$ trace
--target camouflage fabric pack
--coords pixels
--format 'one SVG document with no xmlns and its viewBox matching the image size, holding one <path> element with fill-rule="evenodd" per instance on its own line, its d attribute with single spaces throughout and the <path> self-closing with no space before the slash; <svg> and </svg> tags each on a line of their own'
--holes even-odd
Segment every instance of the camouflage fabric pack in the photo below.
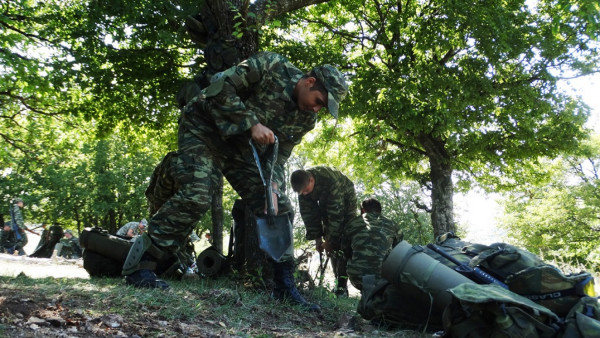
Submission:
<svg viewBox="0 0 600 338">
<path fill-rule="evenodd" d="M 588 272 L 583 272 L 565 275 L 557 268 L 542 261 L 539 257 L 528 251 L 505 243 L 494 243 L 489 246 L 485 245 L 466 242 L 450 233 L 438 237 L 436 244 L 458 260 L 471 266 L 480 268 L 508 286 L 509 290 L 546 307 L 559 316 L 564 317 L 580 298 L 587 295 L 594 295 L 593 290 L 594 280 Z M 455 265 L 431 250 L 426 250 L 427 254 L 449 267 L 455 268 Z"/>
<path fill-rule="evenodd" d="M 600 331 L 600 303 L 598 298 L 590 297 L 582 297 L 570 311 L 566 317 L 564 326 L 560 333 L 560 337 L 597 337 Z"/>
<path fill-rule="evenodd" d="M 444 332 L 444 337 L 468 337 L 472 338 L 479 337 L 555 337 L 560 329 L 561 319 L 546 308 L 499 286 L 494 284 L 462 284 L 449 290 L 453 297 L 453 302 L 447 306 L 443 314 Z"/>
</svg>

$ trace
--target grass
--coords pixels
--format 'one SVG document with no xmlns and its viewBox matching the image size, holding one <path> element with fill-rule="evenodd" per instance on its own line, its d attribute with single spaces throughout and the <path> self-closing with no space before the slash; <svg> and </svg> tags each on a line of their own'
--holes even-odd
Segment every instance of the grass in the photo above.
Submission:
<svg viewBox="0 0 600 338">
<path fill-rule="evenodd" d="M 194 281 L 170 281 L 171 289 L 167 291 L 126 287 L 121 279 L 40 278 L 36 279 L 20 275 L 16 277 L 0 277 L 0 336 L 30 336 L 26 333 L 32 326 L 27 321 L 32 317 L 44 318 L 61 317 L 65 322 L 55 330 L 71 330 L 71 336 L 79 332 L 83 336 L 128 335 L 167 337 L 174 336 L 217 336 L 272 337 L 298 336 L 327 337 L 338 335 L 418 337 L 425 336 L 412 331 L 387 331 L 373 326 L 356 315 L 357 298 L 337 298 L 322 287 L 303 292 L 307 298 L 323 307 L 320 313 L 307 312 L 299 307 L 276 301 L 263 289 L 250 289 L 234 278 L 221 277 Z"/>
</svg>

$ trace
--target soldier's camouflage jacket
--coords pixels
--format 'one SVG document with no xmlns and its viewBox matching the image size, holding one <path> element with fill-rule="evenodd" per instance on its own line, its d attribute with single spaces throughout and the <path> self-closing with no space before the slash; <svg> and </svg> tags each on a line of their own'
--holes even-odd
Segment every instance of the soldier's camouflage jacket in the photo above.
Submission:
<svg viewBox="0 0 600 338">
<path fill-rule="evenodd" d="M 121 236 L 126 236 L 130 229 L 134 230 L 133 231 L 134 236 L 142 235 L 141 234 L 141 232 L 139 228 L 139 221 L 132 221 L 134 222 L 129 222 L 122 226 L 116 233 L 116 235 Z"/>
<path fill-rule="evenodd" d="M 350 246 L 352 255 L 348 260 L 347 271 L 350 281 L 357 289 L 362 290 L 362 277 L 366 275 L 373 275 L 378 279 L 380 276 L 381 267 L 384 260 L 396 244 L 401 241 L 403 236 L 400 228 L 398 224 L 376 212 L 367 212 L 349 222 L 343 235 L 343 247 Z"/>
<path fill-rule="evenodd" d="M 20 229 L 19 234 L 21 238 L 16 240 L 16 244 L 20 247 L 23 248 L 28 242 L 28 237 L 24 229 L 26 229 L 23 216 L 21 209 L 16 203 L 11 206 L 13 209 L 12 215 L 14 215 L 14 220 Z"/>
<path fill-rule="evenodd" d="M 315 126 L 317 115 L 311 111 L 300 111 L 293 98 L 294 87 L 304 74 L 281 55 L 271 52 L 259 52 L 236 66 L 214 76 L 211 85 L 190 101 L 183 110 L 180 124 L 202 139 L 216 130 L 230 147 L 222 152 L 239 151 L 252 162 L 252 154 L 248 142 L 250 138 L 249 129 L 259 122 L 272 130 L 279 140 L 279 153 L 273 171 L 273 181 L 282 187 L 284 183 L 284 175 L 283 166 L 291 154 L 293 147 L 301 142 L 302 137 Z M 262 155 L 267 149 L 259 149 Z"/>
<path fill-rule="evenodd" d="M 15 221 L 19 227 L 19 228 L 23 229 L 25 228 L 24 221 L 24 220 L 21 209 L 20 208 L 17 204 L 13 204 L 12 206 L 13 210 L 13 214 L 15 218 L 14 222 Z"/>
<path fill-rule="evenodd" d="M 298 196 L 301 216 L 306 228 L 306 240 L 312 240 L 324 237 L 326 241 L 338 242 L 346 224 L 357 216 L 357 200 L 354 185 L 345 175 L 336 169 L 322 166 L 319 166 L 306 170 L 313 175 L 315 182 L 313 190 L 310 194 Z"/>
<path fill-rule="evenodd" d="M 14 248 L 17 243 L 16 235 L 12 229 L 8 231 L 4 231 L 3 229 L 0 229 L 0 253 L 4 252 L 5 248 L 6 249 Z"/>
<path fill-rule="evenodd" d="M 61 257 L 70 258 L 74 259 L 82 257 L 82 251 L 80 245 L 79 239 L 73 236 L 69 239 L 63 237 L 59 242 L 63 245 L 60 254 Z"/>
</svg>

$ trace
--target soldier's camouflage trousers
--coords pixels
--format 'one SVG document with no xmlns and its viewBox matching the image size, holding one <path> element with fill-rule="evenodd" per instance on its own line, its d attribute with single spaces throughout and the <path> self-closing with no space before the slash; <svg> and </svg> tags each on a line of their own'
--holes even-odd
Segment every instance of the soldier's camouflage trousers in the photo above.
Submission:
<svg viewBox="0 0 600 338">
<path fill-rule="evenodd" d="M 392 249 L 388 239 L 380 229 L 374 228 L 366 228 L 352 237 L 351 241 L 352 253 L 352 257 L 348 260 L 347 269 L 348 276 L 351 282 L 358 290 L 362 290 L 362 277 L 366 275 L 374 275 L 379 279 L 381 275 L 381 269 L 383 262 Z"/>
<path fill-rule="evenodd" d="M 154 243 L 166 251 L 173 254 L 185 245 L 187 237 L 192 231 L 194 226 L 211 206 L 211 198 L 212 186 L 215 182 L 215 168 L 221 171 L 230 184 L 256 214 L 262 213 L 265 207 L 265 191 L 257 168 L 248 146 L 248 136 L 244 136 L 245 142 L 224 141 L 210 126 L 201 125 L 192 131 L 182 123 L 178 135 L 179 151 L 167 154 L 155 172 L 157 180 L 151 183 L 146 193 L 151 211 L 155 213 L 149 222 L 148 233 Z M 293 216 L 293 210 L 290 200 L 282 194 L 278 201 L 279 214 L 287 213 Z M 292 247 L 284 260 L 290 260 L 294 257 Z M 239 146 L 244 143 L 248 148 L 240 150 Z"/>
</svg>

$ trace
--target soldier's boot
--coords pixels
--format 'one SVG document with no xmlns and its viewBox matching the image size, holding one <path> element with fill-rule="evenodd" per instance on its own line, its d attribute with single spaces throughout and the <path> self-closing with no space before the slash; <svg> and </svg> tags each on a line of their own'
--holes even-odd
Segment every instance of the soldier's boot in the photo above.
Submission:
<svg viewBox="0 0 600 338">
<path fill-rule="evenodd" d="M 281 300 L 287 300 L 308 310 L 317 312 L 320 311 L 320 307 L 316 304 L 307 302 L 302 296 L 296 287 L 293 275 L 293 262 L 282 262 L 280 263 L 274 263 L 274 283 L 275 281 L 274 298 Z"/>
<path fill-rule="evenodd" d="M 347 284 L 348 280 L 348 276 L 339 276 L 336 281 L 336 286 L 334 292 L 335 295 L 339 297 L 347 297 L 349 296 Z"/>
<path fill-rule="evenodd" d="M 131 285 L 136 287 L 159 288 L 164 290 L 169 289 L 170 285 L 163 280 L 159 279 L 155 273 L 151 270 L 147 269 L 142 269 L 136 271 L 129 275 L 125 276 L 125 281 L 127 285 Z"/>
<path fill-rule="evenodd" d="M 137 237 L 131 247 L 124 264 L 122 273 L 125 277 L 125 281 L 127 285 L 132 285 L 136 287 L 141 287 L 167 289 L 169 288 L 169 284 L 158 278 L 154 271 L 157 267 L 157 260 L 146 252 L 152 245 L 151 238 L 146 234 Z"/>
</svg>

